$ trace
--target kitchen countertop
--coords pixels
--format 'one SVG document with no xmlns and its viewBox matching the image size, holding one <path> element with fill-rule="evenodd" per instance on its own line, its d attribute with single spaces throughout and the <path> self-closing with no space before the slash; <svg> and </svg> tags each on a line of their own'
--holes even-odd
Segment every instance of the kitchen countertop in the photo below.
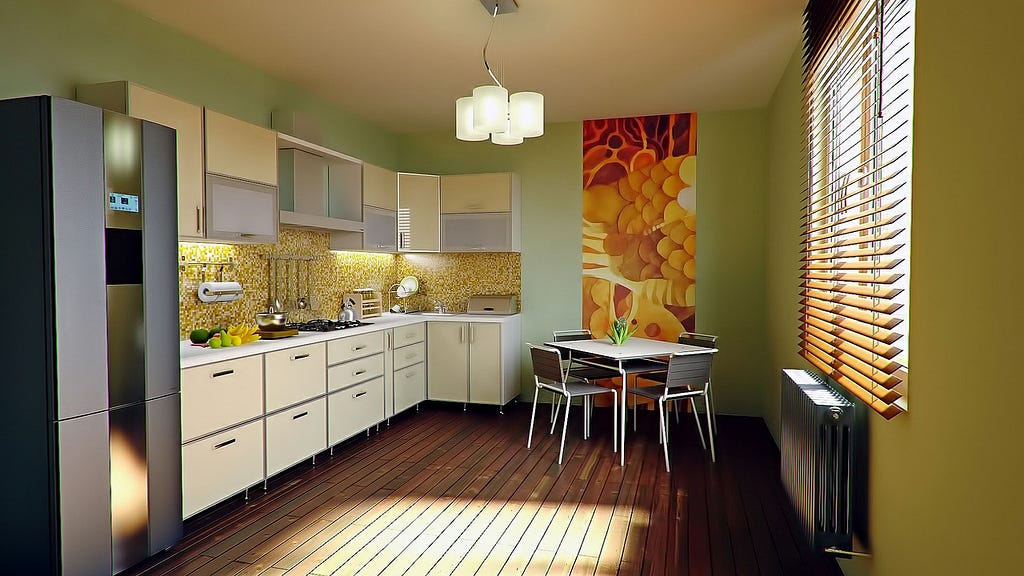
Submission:
<svg viewBox="0 0 1024 576">
<path fill-rule="evenodd" d="M 328 332 L 300 332 L 295 336 L 274 340 L 261 340 L 240 346 L 215 349 L 191 345 L 191 341 L 185 340 L 180 343 L 180 368 L 185 369 L 223 361 L 236 359 L 316 343 L 429 321 L 450 322 L 503 322 L 518 319 L 519 315 L 478 315 L 462 314 L 446 315 L 385 313 L 380 317 L 368 319 L 371 325 Z"/>
</svg>

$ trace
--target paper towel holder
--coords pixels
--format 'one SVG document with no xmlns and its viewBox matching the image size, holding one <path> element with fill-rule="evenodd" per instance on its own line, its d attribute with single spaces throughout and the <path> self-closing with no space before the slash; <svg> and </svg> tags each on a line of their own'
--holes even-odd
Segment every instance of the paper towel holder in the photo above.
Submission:
<svg viewBox="0 0 1024 576">
<path fill-rule="evenodd" d="M 207 276 L 208 268 L 212 266 L 218 267 L 217 276 L 217 282 L 223 281 L 224 271 L 224 267 L 233 268 L 235 265 L 234 258 L 230 258 L 226 261 L 186 261 L 185 255 L 180 257 L 181 263 L 179 266 L 179 271 L 184 271 L 189 266 L 202 266 L 202 278 L 201 282 L 207 282 Z"/>
</svg>

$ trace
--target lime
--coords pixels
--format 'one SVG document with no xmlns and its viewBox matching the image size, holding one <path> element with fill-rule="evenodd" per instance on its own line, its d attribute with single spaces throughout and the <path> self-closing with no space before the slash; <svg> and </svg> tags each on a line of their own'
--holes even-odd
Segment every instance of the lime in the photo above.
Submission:
<svg viewBox="0 0 1024 576">
<path fill-rule="evenodd" d="M 209 341 L 209 344 L 210 348 L 220 348 L 221 346 L 221 340 L 218 338 L 214 338 Z"/>
<path fill-rule="evenodd" d="M 200 344 L 208 341 L 210 337 L 209 331 L 202 329 L 197 329 L 190 332 L 190 339 L 192 343 Z"/>
</svg>

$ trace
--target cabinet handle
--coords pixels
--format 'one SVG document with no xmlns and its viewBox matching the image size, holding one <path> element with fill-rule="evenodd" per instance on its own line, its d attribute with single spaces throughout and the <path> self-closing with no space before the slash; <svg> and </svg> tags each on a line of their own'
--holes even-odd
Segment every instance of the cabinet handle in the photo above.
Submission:
<svg viewBox="0 0 1024 576">
<path fill-rule="evenodd" d="M 216 450 L 227 446 L 232 444 L 236 442 L 236 439 L 231 439 L 218 444 L 213 447 L 214 450 Z"/>
<path fill-rule="evenodd" d="M 415 358 L 417 354 L 415 353 L 410 353 L 405 356 L 406 359 L 410 359 Z"/>
<path fill-rule="evenodd" d="M 359 351 L 366 348 L 368 346 L 364 345 L 359 345 L 361 346 L 356 346 L 351 349 L 353 351 Z"/>
<path fill-rule="evenodd" d="M 366 391 L 362 391 L 352 395 L 352 398 L 358 398 L 368 393 Z"/>
<path fill-rule="evenodd" d="M 231 370 L 227 370 L 223 371 L 215 372 L 212 374 L 212 378 L 216 378 L 233 374 L 234 370 L 232 368 Z"/>
<path fill-rule="evenodd" d="M 201 206 L 196 205 L 196 232 L 200 234 L 202 233 L 201 216 Z"/>
<path fill-rule="evenodd" d="M 358 376 L 363 374 L 367 372 L 366 368 L 361 370 L 359 370 L 352 373 L 353 376 Z"/>
<path fill-rule="evenodd" d="M 407 379 L 410 378 L 414 377 L 417 373 L 418 372 L 412 371 L 407 371 L 406 375 L 405 376 Z"/>
<path fill-rule="evenodd" d="M 385 345 L 386 349 L 390 350 L 391 348 L 391 335 L 389 332 L 385 332 Z"/>
<path fill-rule="evenodd" d="M 459 341 L 460 343 L 465 342 L 465 326 L 460 326 L 460 337 Z"/>
<path fill-rule="evenodd" d="M 475 327 L 471 325 L 470 326 L 469 328 L 470 342 L 475 342 Z"/>
<path fill-rule="evenodd" d="M 293 420 L 297 420 L 298 419 L 308 415 L 308 411 L 304 412 L 303 412 L 292 417 Z"/>
<path fill-rule="evenodd" d="M 310 357 L 309 356 L 308 352 L 307 354 L 301 354 L 293 356 L 291 358 L 292 362 L 293 361 L 302 359 Z"/>
</svg>

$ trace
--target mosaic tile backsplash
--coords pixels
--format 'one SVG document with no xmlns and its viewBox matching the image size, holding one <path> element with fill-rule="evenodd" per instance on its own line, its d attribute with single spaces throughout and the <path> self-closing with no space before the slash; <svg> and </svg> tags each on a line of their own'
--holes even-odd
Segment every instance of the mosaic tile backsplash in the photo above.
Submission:
<svg viewBox="0 0 1024 576">
<path fill-rule="evenodd" d="M 290 321 L 337 317 L 343 293 L 366 287 L 382 291 L 385 306 L 389 305 L 387 291 L 406 275 L 417 276 L 420 288 L 418 294 L 400 301 L 392 297 L 392 304 L 401 304 L 412 310 L 430 309 L 442 302 L 452 312 L 465 312 L 467 298 L 473 294 L 521 294 L 520 254 L 514 253 L 452 254 L 376 254 L 351 252 L 335 253 L 329 252 L 329 238 L 327 234 L 301 230 L 281 229 L 278 244 L 231 245 L 179 243 L 179 303 L 182 339 L 186 338 L 191 329 L 255 322 L 255 314 L 267 308 L 268 288 L 273 282 L 273 270 L 268 279 L 268 256 L 305 256 L 309 261 L 292 261 L 280 264 L 277 273 L 278 296 L 287 306 Z M 241 283 L 245 291 L 244 297 L 232 302 L 201 303 L 196 290 L 204 279 L 208 281 L 235 281 Z M 307 296 L 312 305 L 305 310 L 298 310 L 294 301 L 300 296 Z M 189 265 L 199 261 L 214 262 L 232 262 L 230 266 Z"/>
</svg>

